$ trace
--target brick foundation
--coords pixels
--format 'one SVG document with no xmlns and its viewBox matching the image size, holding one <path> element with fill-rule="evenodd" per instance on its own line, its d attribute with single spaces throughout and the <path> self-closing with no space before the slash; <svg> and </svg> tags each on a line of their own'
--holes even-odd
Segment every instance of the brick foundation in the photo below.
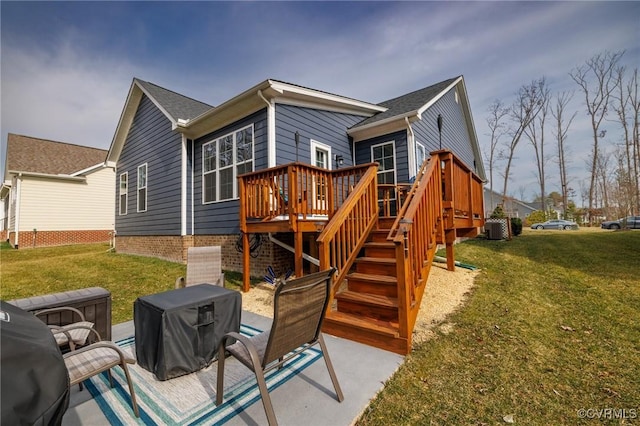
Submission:
<svg viewBox="0 0 640 426">
<path fill-rule="evenodd" d="M 239 235 L 201 235 L 194 236 L 116 236 L 116 251 L 120 253 L 133 254 L 154 257 L 176 262 L 186 262 L 187 251 L 188 247 L 197 246 L 221 246 L 222 252 L 222 269 L 243 273 L 242 254 L 235 248 Z M 294 268 L 294 258 L 292 253 L 270 242 L 265 233 L 259 246 L 252 255 L 250 262 L 251 269 L 250 274 L 255 277 L 261 277 L 265 275 L 267 266 L 271 265 L 278 274 Z"/>
<path fill-rule="evenodd" d="M 78 244 L 105 243 L 111 242 L 111 230 L 80 230 L 78 231 L 37 231 L 36 233 L 28 231 L 20 232 L 17 241 L 15 232 L 10 232 L 8 236 L 4 240 L 8 239 L 11 245 L 20 249 Z"/>
</svg>

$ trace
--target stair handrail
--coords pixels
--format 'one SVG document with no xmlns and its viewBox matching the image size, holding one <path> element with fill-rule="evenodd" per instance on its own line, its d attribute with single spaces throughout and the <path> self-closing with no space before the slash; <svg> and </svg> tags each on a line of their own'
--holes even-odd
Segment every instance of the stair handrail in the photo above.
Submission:
<svg viewBox="0 0 640 426">
<path fill-rule="evenodd" d="M 438 156 L 431 156 L 422 165 L 388 235 L 387 239 L 393 242 L 396 248 L 396 266 L 398 305 L 399 335 L 410 340 L 412 331 L 417 317 L 426 281 L 437 247 L 436 241 L 437 233 L 437 226 L 442 227 L 442 207 L 440 162 Z"/>
<path fill-rule="evenodd" d="M 371 164 L 345 200 L 326 225 L 316 240 L 319 251 L 320 270 L 325 270 L 332 267 L 337 268 L 330 297 L 330 304 L 337 289 L 353 264 L 360 250 L 377 221 L 378 213 L 377 172 L 378 164 Z"/>
</svg>

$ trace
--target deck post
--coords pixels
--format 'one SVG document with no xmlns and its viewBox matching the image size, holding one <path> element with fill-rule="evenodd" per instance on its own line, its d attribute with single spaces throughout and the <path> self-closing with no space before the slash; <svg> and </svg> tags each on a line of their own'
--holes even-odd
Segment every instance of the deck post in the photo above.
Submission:
<svg viewBox="0 0 640 426">
<path fill-rule="evenodd" d="M 298 230 L 295 234 L 295 242 L 294 246 L 295 252 L 295 273 L 296 277 L 301 277 L 303 274 L 303 233 Z"/>
<path fill-rule="evenodd" d="M 456 238 L 456 233 L 455 229 L 445 230 L 446 256 L 447 266 L 447 270 L 451 271 L 455 271 L 454 243 Z"/>
<path fill-rule="evenodd" d="M 242 235 L 243 247 L 243 286 L 242 288 L 243 292 L 248 292 L 250 289 L 250 252 L 249 237 L 247 233 L 243 231 Z"/>
</svg>

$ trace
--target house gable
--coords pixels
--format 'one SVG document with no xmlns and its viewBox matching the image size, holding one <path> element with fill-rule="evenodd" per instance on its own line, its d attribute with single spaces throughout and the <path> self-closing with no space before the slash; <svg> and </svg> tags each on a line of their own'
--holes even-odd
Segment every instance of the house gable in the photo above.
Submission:
<svg viewBox="0 0 640 426">
<path fill-rule="evenodd" d="M 182 135 L 173 130 L 173 123 L 156 105 L 151 98 L 142 93 L 136 112 L 132 118 L 125 141 L 121 148 L 116 171 L 116 193 L 115 197 L 116 229 L 119 235 L 181 235 L 182 158 L 181 154 Z M 125 197 L 127 205 L 126 214 L 120 214 L 121 193 L 119 188 L 120 176 L 127 173 L 127 188 Z M 139 167 L 146 164 L 146 174 L 144 182 L 139 181 Z M 139 211 L 138 197 L 146 197 L 146 205 L 144 211 Z"/>
<path fill-rule="evenodd" d="M 429 145 L 428 151 L 439 149 L 439 142 L 440 136 L 437 130 L 437 117 L 439 113 L 445 116 L 442 136 L 443 140 L 442 148 L 452 149 L 464 162 L 484 180 L 485 174 L 476 133 L 474 126 L 463 77 L 459 76 L 381 103 L 387 110 L 364 120 L 351 127 L 348 132 L 357 144 L 362 141 L 404 130 L 408 132 L 410 137 L 416 137 L 418 142 Z M 410 151 L 407 158 L 409 169 L 417 169 L 414 156 Z M 435 128 L 435 133 L 437 145 L 433 144 Z M 451 126 L 450 131 L 446 133 L 447 125 Z M 410 143 L 414 149 L 416 143 Z"/>
</svg>

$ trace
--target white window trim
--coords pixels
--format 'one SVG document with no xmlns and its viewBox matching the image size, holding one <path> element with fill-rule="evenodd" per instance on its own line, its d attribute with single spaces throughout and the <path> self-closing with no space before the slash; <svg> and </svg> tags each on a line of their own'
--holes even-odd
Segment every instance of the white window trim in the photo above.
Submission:
<svg viewBox="0 0 640 426">
<path fill-rule="evenodd" d="M 128 171 L 120 174 L 118 185 L 119 190 L 118 195 L 118 212 L 119 216 L 127 215 L 128 211 L 128 189 L 129 185 L 128 176 Z M 122 179 L 124 176 L 126 179 L 126 189 L 123 194 L 122 187 Z M 122 195 L 125 195 L 124 213 L 122 213 Z"/>
<path fill-rule="evenodd" d="M 418 171 L 422 165 L 423 164 L 418 162 L 418 148 L 421 147 L 423 151 L 423 163 L 427 158 L 427 154 L 425 145 L 417 141 L 415 141 L 415 163 L 416 163 L 414 176 L 417 175 Z"/>
<path fill-rule="evenodd" d="M 148 163 L 144 163 L 137 167 L 137 174 L 136 185 L 137 189 L 136 194 L 137 198 L 136 203 L 136 212 L 146 212 L 148 207 L 147 203 L 148 189 Z M 140 190 L 144 188 L 144 198 L 145 196 L 144 202 L 145 210 L 139 210 L 140 204 Z M 145 184 L 142 188 L 140 185 L 140 169 L 144 166 L 145 174 Z"/>
<path fill-rule="evenodd" d="M 394 181 L 394 185 L 396 185 L 398 181 L 397 178 L 397 156 L 395 146 L 395 142 L 394 140 L 376 144 L 371 146 L 371 161 L 374 162 L 374 153 L 373 155 L 374 148 L 385 145 L 390 144 L 392 145 L 393 153 L 393 158 L 394 162 L 393 169 Z M 380 170 L 377 172 L 380 173 Z"/>
<path fill-rule="evenodd" d="M 201 167 L 201 201 L 203 205 L 211 204 L 230 201 L 238 199 L 237 166 L 248 162 L 239 163 L 236 161 L 237 157 L 237 145 L 236 134 L 251 127 L 252 135 L 251 160 L 252 164 L 251 171 L 255 171 L 255 150 L 256 140 L 254 122 L 252 124 L 239 128 L 202 144 Z M 224 200 L 220 200 L 220 168 L 219 161 L 218 142 L 231 135 L 233 139 L 233 162 L 232 166 L 233 176 L 233 196 Z M 213 144 L 216 154 L 216 169 L 208 173 L 216 173 L 216 200 L 205 202 L 204 198 L 205 192 L 204 175 L 205 177 L 204 156 L 204 150 L 206 146 Z"/>
<path fill-rule="evenodd" d="M 332 156 L 331 146 L 322 143 L 312 139 L 310 141 L 310 159 L 311 165 L 316 166 L 316 149 L 319 148 L 322 150 L 327 152 L 327 170 L 331 170 L 332 168 L 333 157 Z"/>
</svg>

